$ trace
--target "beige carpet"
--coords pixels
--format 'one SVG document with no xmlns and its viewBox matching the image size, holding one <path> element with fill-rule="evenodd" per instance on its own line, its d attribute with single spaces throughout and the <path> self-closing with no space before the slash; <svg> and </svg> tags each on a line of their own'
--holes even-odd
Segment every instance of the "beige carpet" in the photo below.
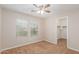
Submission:
<svg viewBox="0 0 79 59">
<path fill-rule="evenodd" d="M 67 48 L 67 41 L 64 39 L 59 39 L 57 45 L 47 42 L 48 41 L 43 41 L 35 43 L 28 45 L 27 45 L 20 47 L 12 49 L 11 49 L 1 52 L 3 54 L 79 54 L 79 52 L 71 50 Z"/>
</svg>

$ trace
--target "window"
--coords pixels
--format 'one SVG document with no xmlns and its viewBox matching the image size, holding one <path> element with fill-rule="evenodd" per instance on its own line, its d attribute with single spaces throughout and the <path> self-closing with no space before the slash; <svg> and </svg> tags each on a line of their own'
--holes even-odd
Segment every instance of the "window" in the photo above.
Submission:
<svg viewBox="0 0 79 59">
<path fill-rule="evenodd" d="M 19 36 L 27 36 L 28 34 L 27 27 L 28 29 L 28 22 L 25 20 L 16 20 L 16 35 Z"/>
<path fill-rule="evenodd" d="M 33 36 L 37 36 L 38 34 L 38 26 L 37 22 L 33 21 L 22 20 L 18 19 L 17 21 L 16 19 L 16 35 L 19 36 L 28 36 L 29 33 L 31 37 L 32 36 L 33 38 Z"/>
<path fill-rule="evenodd" d="M 32 23 L 31 26 L 31 36 L 36 36 L 38 33 L 38 25 L 34 23 Z"/>
</svg>

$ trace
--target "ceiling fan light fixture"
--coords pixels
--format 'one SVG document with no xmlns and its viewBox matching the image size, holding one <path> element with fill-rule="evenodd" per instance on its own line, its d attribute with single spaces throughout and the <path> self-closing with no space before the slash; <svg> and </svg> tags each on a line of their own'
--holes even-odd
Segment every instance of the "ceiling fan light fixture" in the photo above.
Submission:
<svg viewBox="0 0 79 59">
<path fill-rule="evenodd" d="M 44 11 L 42 10 L 38 11 L 37 12 L 37 13 L 42 14 L 44 14 Z"/>
<path fill-rule="evenodd" d="M 50 6 L 50 4 L 43 4 L 39 5 L 37 4 L 33 4 L 33 6 L 34 6 L 40 10 L 36 10 L 34 12 L 36 11 L 36 13 L 43 14 L 49 13 L 52 12 L 48 9 Z"/>
</svg>

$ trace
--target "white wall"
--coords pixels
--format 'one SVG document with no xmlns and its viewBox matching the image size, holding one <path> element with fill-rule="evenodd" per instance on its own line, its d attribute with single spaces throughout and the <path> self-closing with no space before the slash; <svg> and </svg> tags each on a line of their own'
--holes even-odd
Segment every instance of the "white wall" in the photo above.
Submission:
<svg viewBox="0 0 79 59">
<path fill-rule="evenodd" d="M 2 22 L 1 15 L 1 7 L 0 10 L 0 51 L 1 49 L 1 31 L 2 33 L 1 28 L 2 27 L 1 24 L 2 26 L 1 22 L 2 24 L 1 20 Z"/>
<path fill-rule="evenodd" d="M 3 17 L 2 22 L 3 22 L 2 27 L 3 30 L 2 33 L 3 31 L 2 36 L 2 42 L 1 40 L 2 44 L 2 49 L 11 48 L 11 47 L 20 46 L 20 45 L 32 43 L 37 42 L 41 40 L 42 40 L 42 35 L 43 35 L 42 31 L 43 29 L 41 25 L 43 24 L 43 20 L 41 20 L 41 18 L 36 17 L 29 15 L 24 14 L 12 11 L 5 9 L 3 9 L 2 14 Z M 36 21 L 38 23 L 39 27 L 39 32 L 38 37 L 34 39 L 35 38 L 25 37 L 21 37 L 20 39 L 16 38 L 16 19 L 21 19 L 29 21 Z"/>
<path fill-rule="evenodd" d="M 68 15 L 69 18 L 68 23 L 68 42 L 67 40 L 68 44 L 68 47 L 79 51 L 79 11 L 75 12 L 74 12 Z"/>
<path fill-rule="evenodd" d="M 47 41 L 51 42 L 52 43 L 57 44 L 57 21 L 55 17 L 54 16 L 50 16 L 47 20 L 46 18 L 46 35 Z"/>
</svg>

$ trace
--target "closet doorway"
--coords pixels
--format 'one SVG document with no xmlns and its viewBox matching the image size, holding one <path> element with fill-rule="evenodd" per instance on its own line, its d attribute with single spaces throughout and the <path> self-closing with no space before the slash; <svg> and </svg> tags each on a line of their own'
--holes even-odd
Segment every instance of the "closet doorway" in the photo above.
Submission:
<svg viewBox="0 0 79 59">
<path fill-rule="evenodd" d="M 64 16 L 66 17 L 62 17 L 57 20 L 58 21 L 57 24 L 57 39 L 58 45 L 62 46 L 63 45 L 65 47 L 67 47 L 67 43 L 68 35 L 68 16 Z"/>
</svg>

